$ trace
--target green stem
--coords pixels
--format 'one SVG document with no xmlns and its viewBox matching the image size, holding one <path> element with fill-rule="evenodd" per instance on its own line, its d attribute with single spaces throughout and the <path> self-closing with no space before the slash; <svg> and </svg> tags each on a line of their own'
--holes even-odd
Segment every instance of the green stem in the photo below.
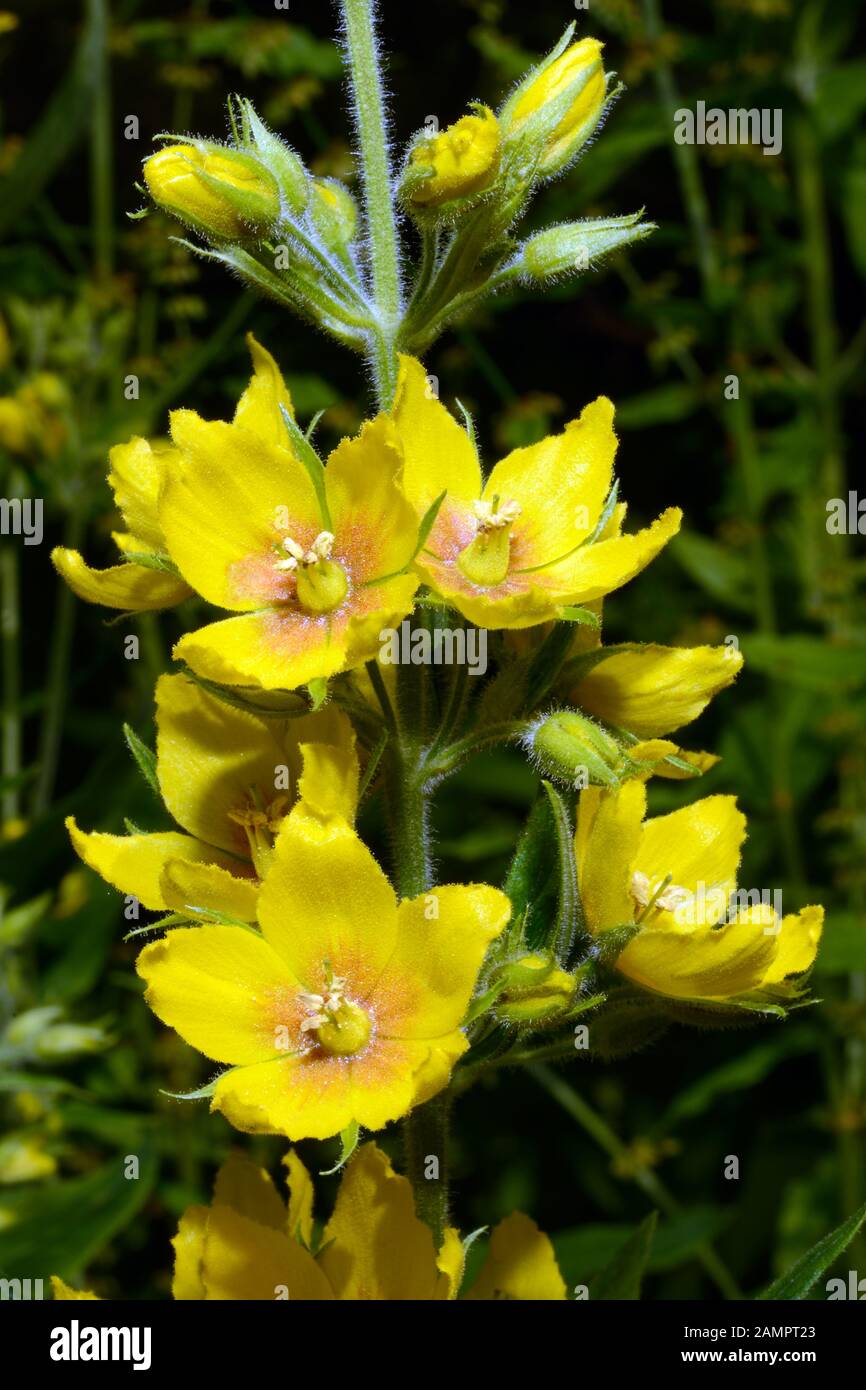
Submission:
<svg viewBox="0 0 866 1390">
<path fill-rule="evenodd" d="M 97 278 L 104 279 L 111 275 L 113 267 L 113 217 L 110 74 L 108 59 L 108 26 L 109 16 L 107 0 L 88 0 L 90 20 L 99 38 L 96 61 L 97 70 L 91 113 L 90 139 L 91 143 L 91 222 L 93 233 L 93 254 L 94 268 Z"/>
<path fill-rule="evenodd" d="M 376 41 L 373 0 L 341 0 L 347 43 L 357 131 L 361 155 L 366 215 L 370 244 L 373 290 L 380 325 L 371 342 L 371 357 L 376 376 L 380 408 L 388 408 L 393 398 L 397 376 L 395 344 L 402 304 L 398 239 L 388 149 L 388 137 Z"/>
<path fill-rule="evenodd" d="M 628 1148 L 599 1114 L 570 1086 L 546 1065 L 534 1064 L 526 1067 L 526 1071 L 584 1130 L 612 1159 L 624 1160 L 633 1165 L 633 1158 Z M 743 1295 L 731 1273 L 713 1247 L 707 1242 L 698 1248 L 698 1257 L 705 1270 L 725 1298 L 741 1300 Z M 635 1181 L 645 1194 L 667 1215 L 675 1215 L 680 1209 L 679 1204 L 654 1172 L 646 1166 L 633 1167 Z"/>
<path fill-rule="evenodd" d="M 2 776 L 8 784 L 2 795 L 2 820 L 6 822 L 16 819 L 20 812 L 20 792 L 16 781 L 21 770 L 20 663 L 20 605 L 19 554 L 13 543 L 7 543 L 0 552 L 0 636 L 2 640 L 3 671 L 2 686 Z"/>
<path fill-rule="evenodd" d="M 673 153 L 685 206 L 697 249 L 699 267 L 705 291 L 711 304 L 715 303 L 718 293 L 718 263 L 712 233 L 708 204 L 701 179 L 696 150 L 691 145 L 673 143 Z M 659 48 L 662 31 L 662 20 L 659 0 L 643 0 L 644 19 L 647 38 L 654 49 L 654 75 L 659 100 L 671 130 L 674 126 L 674 114 L 682 105 L 670 67 Z"/>
</svg>

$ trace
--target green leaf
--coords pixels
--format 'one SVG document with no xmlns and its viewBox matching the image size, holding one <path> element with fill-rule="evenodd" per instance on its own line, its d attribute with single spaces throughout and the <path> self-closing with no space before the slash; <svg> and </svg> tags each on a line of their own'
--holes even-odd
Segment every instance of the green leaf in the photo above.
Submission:
<svg viewBox="0 0 866 1390">
<path fill-rule="evenodd" d="M 815 1031 L 807 1028 L 790 1028 L 770 1040 L 761 1042 L 723 1064 L 706 1072 L 676 1097 L 665 1114 L 660 1127 L 666 1131 L 682 1119 L 690 1119 L 703 1114 L 710 1109 L 721 1095 L 754 1089 L 780 1064 L 789 1057 L 805 1053 L 817 1048 L 819 1037 Z"/>
<path fill-rule="evenodd" d="M 26 938 L 44 919 L 52 903 L 53 896 L 50 890 L 9 911 L 0 906 L 0 947 L 7 948 L 19 946 Z"/>
<path fill-rule="evenodd" d="M 757 1300 L 799 1300 L 804 1298 L 819 1278 L 845 1250 L 860 1230 L 866 1220 L 866 1203 L 859 1210 L 815 1245 L 783 1275 L 757 1296 Z"/>
<path fill-rule="evenodd" d="M 652 1212 L 622 1246 L 610 1262 L 593 1281 L 589 1289 L 590 1301 L 609 1300 L 637 1301 L 640 1297 L 641 1283 L 654 1238 L 657 1221 L 657 1212 Z"/>
<path fill-rule="evenodd" d="M 844 974 L 855 971 L 866 971 L 866 922 L 862 916 L 832 914 L 825 925 L 814 969 L 815 973 L 821 975 Z"/>
<path fill-rule="evenodd" d="M 280 404 L 281 415 L 298 459 L 303 465 L 309 476 L 315 492 L 323 525 L 328 531 L 332 531 L 333 527 L 327 502 L 324 465 L 316 452 L 285 406 Z"/>
<path fill-rule="evenodd" d="M 8 1278 L 39 1277 L 47 1280 L 52 1273 L 77 1283 L 89 1262 L 107 1246 L 117 1233 L 129 1225 L 152 1191 L 157 1171 L 156 1157 L 144 1146 L 138 1154 L 139 1177 L 125 1177 L 126 1155 L 118 1153 L 111 1161 L 86 1176 L 4 1191 L 2 1198 L 4 1224 L 0 1234 L 0 1275 Z"/>
<path fill-rule="evenodd" d="M 596 629 L 600 628 L 600 620 L 597 614 L 586 608 L 570 606 L 566 606 L 559 611 L 559 616 L 562 620 L 580 625 L 589 626 Z"/>
<path fill-rule="evenodd" d="M 566 964 L 571 955 L 577 934 L 583 927 L 583 919 L 577 883 L 576 862 L 570 818 L 562 794 L 546 779 L 543 784 L 551 809 L 557 849 L 559 872 L 558 879 L 557 912 L 547 944 L 561 963 Z"/>
<path fill-rule="evenodd" d="M 446 495 L 446 491 L 442 491 L 434 500 L 423 515 L 419 526 L 415 549 L 411 558 L 413 561 L 422 550 L 430 534 Z"/>
<path fill-rule="evenodd" d="M 320 1170 L 320 1176 L 330 1176 L 341 1170 L 352 1156 L 358 1144 L 360 1132 L 360 1127 L 357 1121 L 353 1120 L 340 1134 L 340 1141 L 341 1147 L 340 1156 L 336 1164 L 330 1170 Z"/>
<path fill-rule="evenodd" d="M 512 916 L 504 944 L 505 954 L 521 945 L 518 935 L 525 920 L 528 944 L 538 944 L 537 938 L 543 931 L 543 923 L 555 914 L 556 906 L 556 881 L 557 849 L 552 809 L 549 798 L 539 796 L 532 808 L 520 836 L 503 888 L 512 903 Z"/>
<path fill-rule="evenodd" d="M 841 689 L 863 685 L 866 671 L 866 646 L 861 642 L 833 642 L 813 636 L 779 636 L 754 634 L 743 638 L 741 645 L 749 668 L 758 670 L 774 678 L 809 690 L 837 695 Z"/>
<path fill-rule="evenodd" d="M 157 762 L 156 755 L 137 735 L 129 724 L 124 723 L 123 732 L 128 747 L 143 778 L 155 793 L 161 796 L 157 773 Z"/>
<path fill-rule="evenodd" d="M 220 1078 L 218 1076 L 208 1083 L 197 1089 L 189 1092 L 181 1093 L 174 1093 L 160 1088 L 160 1094 L 172 1099 L 184 1101 L 194 1101 L 211 1097 L 215 1094 L 216 1087 Z"/>
<path fill-rule="evenodd" d="M 326 677 L 317 677 L 310 681 L 306 687 L 309 694 L 312 712 L 318 711 L 326 703 L 328 696 L 328 681 Z"/>
<path fill-rule="evenodd" d="M 670 553 L 692 580 L 715 599 L 744 612 L 752 612 L 752 585 L 748 558 L 744 552 L 732 550 L 709 538 L 690 532 L 679 532 L 668 548 Z"/>
</svg>

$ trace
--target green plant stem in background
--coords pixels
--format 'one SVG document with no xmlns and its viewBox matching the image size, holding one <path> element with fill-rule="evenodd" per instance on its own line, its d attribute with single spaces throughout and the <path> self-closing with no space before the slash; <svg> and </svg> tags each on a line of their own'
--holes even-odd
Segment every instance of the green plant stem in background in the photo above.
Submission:
<svg viewBox="0 0 866 1390">
<path fill-rule="evenodd" d="M 393 399 L 397 372 L 395 345 L 401 309 L 401 284 L 398 239 L 389 158 L 389 151 L 383 92 L 378 60 L 372 0 L 341 0 L 346 35 L 358 138 L 360 148 L 367 224 L 372 268 L 372 286 L 378 314 L 371 349 L 380 408 L 387 408 Z"/>
<path fill-rule="evenodd" d="M 19 556 L 14 544 L 8 541 L 0 551 L 0 645 L 2 649 L 2 771 L 4 787 L 0 801 L 3 822 L 7 822 L 19 817 L 20 797 L 18 782 L 21 770 L 20 666 L 20 601 Z"/>
<path fill-rule="evenodd" d="M 633 1162 L 628 1148 L 600 1115 L 569 1085 L 546 1065 L 536 1063 L 526 1067 L 526 1071 L 584 1130 L 611 1158 Z M 731 1273 L 721 1258 L 709 1243 L 701 1244 L 697 1254 L 701 1264 L 725 1298 L 739 1300 L 743 1295 Z M 673 1215 L 681 1209 L 675 1198 L 651 1169 L 641 1164 L 633 1168 L 635 1182 L 665 1215 Z"/>
<path fill-rule="evenodd" d="M 110 75 L 108 56 L 108 0 L 88 0 L 89 20 L 98 39 L 98 47 L 95 57 L 95 79 L 90 129 L 91 153 L 91 222 L 93 238 L 93 261 L 96 278 L 103 281 L 111 275 L 113 267 L 114 220 L 113 216 Z"/>
<path fill-rule="evenodd" d="M 46 703 L 40 733 L 38 751 L 38 771 L 32 798 L 32 814 L 35 818 L 45 813 L 51 805 L 55 783 L 67 703 L 69 669 L 77 603 L 77 599 L 65 583 L 60 582 L 57 587 L 57 606 L 51 634 Z M 67 519 L 63 544 L 70 549 L 79 549 L 84 535 L 84 524 L 79 512 L 73 509 Z"/>
</svg>

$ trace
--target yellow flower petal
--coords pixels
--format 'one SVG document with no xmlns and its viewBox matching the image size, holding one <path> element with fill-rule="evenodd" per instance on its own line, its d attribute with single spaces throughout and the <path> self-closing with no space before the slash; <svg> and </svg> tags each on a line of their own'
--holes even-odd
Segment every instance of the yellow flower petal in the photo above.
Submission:
<svg viewBox="0 0 866 1390">
<path fill-rule="evenodd" d="M 274 609 L 245 614 L 209 624 L 182 637 L 173 648 L 174 658 L 185 662 L 200 676 L 224 684 L 270 689 L 292 689 L 316 679 L 335 675 L 347 665 L 345 631 L 333 630 L 326 618 L 311 620 L 292 613 L 284 615 Z"/>
<path fill-rule="evenodd" d="M 319 1264 L 339 1300 L 432 1300 L 447 1297 L 447 1280 L 438 1270 L 432 1231 L 416 1215 L 411 1183 L 395 1173 L 387 1156 L 370 1142 L 359 1149 L 348 1164 L 341 1181 L 333 1214 L 326 1228 Z"/>
<path fill-rule="evenodd" d="M 708 926 L 684 929 L 643 929 L 629 943 L 617 959 L 617 969 L 644 988 L 670 997 L 723 999 L 755 989 L 761 985 L 775 952 L 775 938 L 767 933 L 766 924 L 759 913 L 729 923 L 718 928 Z"/>
<path fill-rule="evenodd" d="M 343 439 L 327 460 L 325 479 L 329 511 L 337 539 L 336 552 L 342 547 L 353 554 L 352 574 L 356 584 L 391 574 L 405 567 L 411 559 L 417 539 L 418 518 L 398 485 L 403 459 L 398 438 L 387 416 L 382 415 L 364 425 L 356 437 Z"/>
<path fill-rule="evenodd" d="M 286 1226 L 287 1209 L 267 1171 L 241 1153 L 232 1152 L 216 1174 L 213 1203 L 228 1207 L 250 1220 L 282 1232 Z"/>
<path fill-rule="evenodd" d="M 630 867 L 640 843 L 642 822 L 646 807 L 646 788 L 640 780 L 629 780 L 616 791 L 610 792 L 590 786 L 580 793 L 575 846 L 581 899 L 589 931 L 598 932 L 631 922 L 634 916 L 634 903 L 630 893 Z"/>
<path fill-rule="evenodd" d="M 275 359 L 255 338 L 252 333 L 247 333 L 246 342 L 253 362 L 253 377 L 238 402 L 233 423 L 261 439 L 266 443 L 287 447 L 289 442 L 286 428 L 280 407 L 284 407 L 290 417 L 294 419 L 294 411 L 290 394 Z"/>
<path fill-rule="evenodd" d="M 824 909 L 820 906 L 804 907 L 798 914 L 788 914 L 782 920 L 776 940 L 775 954 L 763 981 L 765 985 L 781 983 L 787 976 L 801 973 L 811 968 L 815 960 L 823 929 Z"/>
<path fill-rule="evenodd" d="M 561 595 L 560 602 L 566 604 L 583 604 L 603 596 L 621 587 L 644 569 L 679 530 L 683 514 L 677 507 L 665 510 L 648 528 L 635 533 L 581 547 L 574 555 L 537 576 L 546 585 Z"/>
<path fill-rule="evenodd" d="M 217 851 L 188 836 L 175 832 L 119 836 L 100 832 L 87 833 L 80 830 L 74 817 L 68 817 L 65 823 L 74 848 L 83 861 L 109 883 L 125 894 L 137 898 L 149 911 L 167 908 L 161 885 L 162 872 L 169 861 L 176 859 L 192 862 L 213 862 L 221 858 Z"/>
<path fill-rule="evenodd" d="M 601 397 L 585 407 L 579 419 L 570 421 L 561 433 L 524 448 L 517 449 L 496 465 L 484 488 L 484 498 L 517 502 L 522 510 L 512 532 L 511 569 L 515 571 L 557 561 L 578 546 L 595 527 L 611 485 L 617 442 L 613 427 L 614 407 L 607 398 Z"/>
<path fill-rule="evenodd" d="M 283 533 L 289 533 L 305 545 L 322 527 L 313 487 L 304 467 L 290 451 L 225 422 L 206 422 L 193 411 L 183 410 L 172 413 L 172 436 L 183 457 L 182 467 L 168 474 L 160 497 L 159 517 L 169 553 L 186 579 L 198 593 L 217 606 L 238 611 L 252 611 L 270 599 L 279 600 L 287 588 L 273 564 Z"/>
<path fill-rule="evenodd" d="M 209 1216 L 209 1209 L 203 1206 L 191 1206 L 183 1213 L 175 1236 L 172 1240 L 175 1258 L 172 1287 L 172 1295 L 175 1300 L 182 1301 L 205 1300 L 206 1293 L 202 1277 L 202 1263 L 204 1251 L 204 1244 Z"/>
<path fill-rule="evenodd" d="M 559 1271 L 552 1244 L 531 1219 L 516 1211 L 498 1224 L 492 1232 L 489 1252 L 478 1279 L 468 1295 L 468 1299 L 479 1300 L 509 1299 L 523 1301 L 563 1301 L 566 1296 L 565 1284 Z"/>
<path fill-rule="evenodd" d="M 260 884 L 255 879 L 239 877 L 216 864 L 191 862 L 179 859 L 171 859 L 166 864 L 160 878 L 160 889 L 166 906 L 177 913 L 192 907 L 229 916 L 244 922 L 255 922 Z"/>
<path fill-rule="evenodd" d="M 445 1229 L 442 1245 L 437 1256 L 437 1265 L 440 1271 L 445 1277 L 446 1299 L 453 1300 L 458 1297 L 465 1270 L 465 1252 L 459 1232 L 453 1226 Z"/>
<path fill-rule="evenodd" d="M 126 563 L 101 570 L 90 568 L 78 551 L 57 547 L 50 554 L 55 568 L 76 596 L 84 601 L 131 612 L 153 611 L 173 606 L 183 601 L 192 591 L 183 579 L 169 572 L 131 563 Z"/>
<path fill-rule="evenodd" d="M 91 1291 L 77 1290 L 73 1288 L 58 1276 L 52 1275 L 50 1279 L 54 1301 L 100 1301 L 98 1296 Z"/>
<path fill-rule="evenodd" d="M 210 1210 L 202 1263 L 202 1278 L 208 1300 L 269 1301 L 285 1299 L 292 1301 L 324 1301 L 332 1298 L 330 1287 L 311 1254 L 287 1235 L 252 1221 L 228 1207 L 216 1205 Z"/>
<path fill-rule="evenodd" d="M 134 437 L 127 442 L 114 446 L 109 453 L 110 469 L 107 480 L 113 492 L 115 503 L 122 514 L 128 530 L 139 542 L 139 549 L 152 549 L 158 551 L 164 549 L 164 540 L 158 517 L 158 499 L 161 486 L 168 470 L 177 467 L 180 460 L 177 451 L 168 445 L 155 446 L 142 437 Z"/>
<path fill-rule="evenodd" d="M 313 1228 L 314 1187 L 308 1171 L 294 1150 L 290 1150 L 282 1160 L 287 1170 L 287 1181 L 289 1189 L 288 1216 L 287 1230 L 290 1236 L 308 1246 L 311 1244 Z"/>
<path fill-rule="evenodd" d="M 712 698 L 735 679 L 743 664 L 742 653 L 727 647 L 674 648 L 649 644 L 616 648 L 569 691 L 569 697 L 590 713 L 608 723 L 627 730 L 645 739 L 663 736 L 696 719 Z"/>
<path fill-rule="evenodd" d="M 746 836 L 746 822 L 733 797 L 717 795 L 705 798 L 667 815 L 653 818 L 644 825 L 638 849 L 633 861 L 633 869 L 646 874 L 653 886 L 670 874 L 673 884 L 694 893 L 700 882 L 707 892 L 717 889 L 731 892 L 735 886 L 742 844 Z"/>
<path fill-rule="evenodd" d="M 388 880 L 365 845 L 346 822 L 337 817 L 317 818 L 298 807 L 290 814 L 277 837 L 272 864 L 260 894 L 259 921 L 266 940 L 285 961 L 292 974 L 308 988 L 316 988 L 323 961 L 330 961 L 336 975 L 351 978 L 357 995 L 360 970 L 371 984 L 378 979 L 391 957 L 397 938 L 396 898 Z"/>
<path fill-rule="evenodd" d="M 237 1128 L 248 1133 L 284 1135 L 294 1142 L 304 1138 L 326 1139 L 340 1133 L 355 1119 L 364 1130 L 375 1131 L 406 1114 L 411 1108 L 433 1097 L 448 1083 L 453 1066 L 469 1045 L 462 1033 L 455 1032 L 430 1043 L 377 1038 L 363 1054 L 345 1059 L 287 1056 L 274 1061 L 236 1067 L 219 1078 L 211 1105 Z"/>
<path fill-rule="evenodd" d="M 438 886 L 418 898 L 401 902 L 398 910 L 396 943 L 388 965 L 377 982 L 375 996 L 384 1029 L 391 1038 L 433 1039 L 459 1028 L 471 998 L 487 948 L 509 920 L 511 909 L 509 898 L 494 888 L 477 884 Z"/>
<path fill-rule="evenodd" d="M 253 790 L 264 809 L 274 805 L 276 797 L 284 799 L 287 812 L 298 790 L 302 768 L 301 741 L 320 751 L 309 756 L 321 764 L 321 771 L 306 770 L 308 797 L 322 811 L 333 808 L 352 816 L 357 796 L 357 761 L 351 724 L 340 711 L 331 710 L 293 719 L 260 718 L 211 695 L 184 675 L 163 675 L 157 683 L 157 769 L 163 800 L 176 821 L 198 838 L 236 854 L 250 855 L 246 835 L 232 815 L 249 809 Z"/>
<path fill-rule="evenodd" d="M 398 383 L 391 414 L 404 455 L 403 487 L 413 507 L 422 515 L 444 489 L 453 500 L 460 499 L 470 504 L 481 495 L 482 483 L 481 470 L 475 448 L 467 433 L 434 394 L 422 364 L 412 357 L 401 354 Z"/>
<path fill-rule="evenodd" d="M 136 969 L 147 985 L 145 1000 L 156 1015 L 195 1048 L 216 1061 L 247 1065 L 282 1056 L 273 1019 L 282 998 L 296 994 L 296 982 L 265 940 L 240 927 L 211 925 L 198 928 L 175 928 L 163 939 L 147 945 L 138 957 Z"/>
<path fill-rule="evenodd" d="M 300 749 L 303 762 L 303 772 L 299 780 L 298 795 L 310 808 L 322 815 L 335 814 L 349 821 L 353 820 L 357 807 L 359 780 L 359 770 L 354 748 L 349 753 L 345 746 L 315 742 L 301 744 Z M 346 720 L 347 731 L 351 732 L 351 727 Z"/>
</svg>

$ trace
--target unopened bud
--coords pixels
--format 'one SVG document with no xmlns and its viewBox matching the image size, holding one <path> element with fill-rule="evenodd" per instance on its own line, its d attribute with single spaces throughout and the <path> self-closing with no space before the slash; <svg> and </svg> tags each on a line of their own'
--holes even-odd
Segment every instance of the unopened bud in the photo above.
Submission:
<svg viewBox="0 0 866 1390">
<path fill-rule="evenodd" d="M 573 711 L 560 711 L 542 719 L 530 729 L 526 737 L 526 743 L 544 776 L 573 787 L 580 787 L 589 783 L 610 786 L 617 786 L 633 767 L 623 747 L 599 725 L 587 716 Z"/>
<path fill-rule="evenodd" d="M 654 224 L 639 222 L 641 213 L 631 215 L 569 223 L 551 227 L 530 238 L 522 249 L 522 266 L 533 279 L 543 280 L 567 273 L 589 269 L 605 256 L 648 235 L 654 228 Z"/>
<path fill-rule="evenodd" d="M 496 1004 L 496 1012 L 499 1017 L 515 1023 L 542 1022 L 564 1011 L 572 1003 L 577 983 L 572 975 L 558 967 L 552 958 L 538 953 L 530 953 L 503 967 L 499 976 L 505 987 Z"/>
<path fill-rule="evenodd" d="M 488 107 L 478 105 L 473 114 L 467 115 L 436 135 L 421 137 L 411 153 L 403 187 L 404 198 L 412 207 L 437 209 L 485 190 L 492 184 L 498 170 L 501 144 L 499 124 L 495 114 Z"/>
<path fill-rule="evenodd" d="M 158 205 L 203 234 L 225 240 L 248 240 L 252 232 L 270 229 L 280 214 L 280 197 L 276 182 L 262 161 L 252 155 L 220 146 L 181 144 L 168 146 L 145 161 L 144 176 L 150 194 Z"/>
<path fill-rule="evenodd" d="M 602 45 L 598 40 L 587 38 L 573 44 L 529 74 L 506 105 L 501 115 L 503 130 L 509 140 L 525 135 L 540 146 L 538 169 L 543 177 L 555 174 L 578 153 L 596 127 L 604 109 L 607 93 L 607 80 L 601 59 Z"/>
</svg>

